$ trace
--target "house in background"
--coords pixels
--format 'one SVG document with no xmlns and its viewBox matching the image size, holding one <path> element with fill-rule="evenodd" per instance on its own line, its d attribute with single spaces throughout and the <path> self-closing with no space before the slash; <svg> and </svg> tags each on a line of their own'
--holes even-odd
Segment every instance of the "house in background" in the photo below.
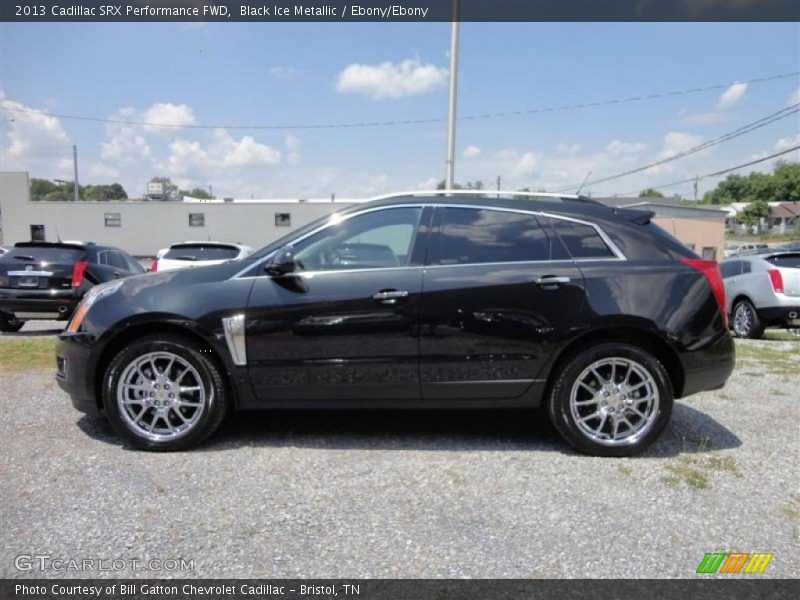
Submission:
<svg viewBox="0 0 800 600">
<path fill-rule="evenodd" d="M 799 221 L 800 213 L 800 202 L 769 202 L 770 212 L 769 217 L 762 218 L 755 227 L 749 228 L 739 219 L 739 215 L 749 203 L 743 202 L 736 202 L 719 209 L 726 211 L 726 230 L 739 234 L 746 234 L 750 233 L 761 234 L 767 233 L 780 234 L 793 232 Z"/>
</svg>

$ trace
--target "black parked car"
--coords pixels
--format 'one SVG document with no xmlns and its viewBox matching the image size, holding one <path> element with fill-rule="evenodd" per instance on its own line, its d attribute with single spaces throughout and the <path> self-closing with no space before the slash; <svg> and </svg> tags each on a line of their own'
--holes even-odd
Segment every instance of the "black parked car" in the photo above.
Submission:
<svg viewBox="0 0 800 600">
<path fill-rule="evenodd" d="M 353 206 L 298 230 L 242 260 L 207 267 L 150 274 L 96 287 L 86 296 L 57 346 L 58 380 L 79 410 L 94 414 L 104 411 L 120 434 L 138 447 L 151 450 L 183 449 L 198 444 L 216 429 L 227 411 L 266 408 L 514 408 L 544 405 L 559 431 L 576 449 L 590 454 L 622 456 L 640 452 L 656 439 L 669 419 L 674 399 L 723 386 L 734 366 L 734 345 L 727 328 L 723 289 L 717 263 L 701 259 L 653 223 L 648 212 L 609 208 L 584 198 L 519 199 L 495 193 L 478 198 L 475 193 L 396 197 Z"/>
<path fill-rule="evenodd" d="M 75 307 L 88 289 L 97 284 L 132 275 L 144 273 L 144 268 L 133 258 L 123 251 L 115 247 L 87 242 L 45 242 L 34 241 L 18 243 L 0 257 L 0 331 L 7 332 L 19 331 L 26 320 L 37 319 L 67 320 L 72 314 Z"/>
</svg>

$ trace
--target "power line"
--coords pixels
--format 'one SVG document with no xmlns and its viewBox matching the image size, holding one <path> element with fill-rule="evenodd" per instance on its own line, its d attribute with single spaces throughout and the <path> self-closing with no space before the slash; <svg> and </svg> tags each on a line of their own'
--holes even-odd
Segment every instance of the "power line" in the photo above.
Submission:
<svg viewBox="0 0 800 600">
<path fill-rule="evenodd" d="M 0 109 L 14 112 L 35 114 L 65 119 L 136 126 L 159 127 L 181 129 L 216 129 L 283 130 L 352 128 L 441 123 L 447 121 L 445 117 L 365 122 L 306 124 L 272 125 L 222 125 L 161 123 L 85 116 L 50 112 L 0 105 Z M 711 85 L 697 88 L 604 100 L 578 104 L 469 115 L 457 117 L 459 121 L 474 120 L 518 116 L 541 113 L 573 110 L 619 104 L 691 94 L 721 89 L 737 84 L 753 84 L 783 79 L 800 75 L 800 71 L 757 78 L 745 81 L 738 81 Z"/>
<path fill-rule="evenodd" d="M 581 185 L 594 185 L 625 177 L 637 173 L 677 160 L 719 144 L 726 142 L 788 117 L 800 111 L 800 103 L 796 103 L 738 128 L 713 139 L 666 158 L 617 174 L 585 182 Z M 573 184 L 549 190 L 556 193 L 577 188 L 579 184 Z"/>
<path fill-rule="evenodd" d="M 800 145 L 795 146 L 768 156 L 757 159 L 732 167 L 712 173 L 697 176 L 686 179 L 657 186 L 647 186 L 651 189 L 658 190 L 704 179 L 716 177 L 756 164 L 767 161 L 800 149 Z M 634 193 L 636 191 L 632 191 L 621 194 L 623 196 Z"/>
</svg>

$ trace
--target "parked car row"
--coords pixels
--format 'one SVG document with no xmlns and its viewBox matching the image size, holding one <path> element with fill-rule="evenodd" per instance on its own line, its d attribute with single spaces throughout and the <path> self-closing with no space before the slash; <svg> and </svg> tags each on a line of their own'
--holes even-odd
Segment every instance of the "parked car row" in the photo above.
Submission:
<svg viewBox="0 0 800 600">
<path fill-rule="evenodd" d="M 0 250 L 0 332 L 18 332 L 26 321 L 40 319 L 64 321 L 70 319 L 78 303 L 90 288 L 96 285 L 146 272 L 140 263 L 125 251 L 113 246 L 81 241 L 66 241 L 50 242 L 33 241 L 17 243 L 13 248 Z M 184 242 L 162 251 L 150 270 L 166 270 L 212 264 L 239 259 L 251 253 L 252 249 L 245 246 L 215 242 Z"/>
<path fill-rule="evenodd" d="M 79 411 L 106 415 L 120 435 L 136 447 L 149 450 L 179 450 L 197 445 L 215 431 L 228 411 L 268 408 L 544 408 L 564 439 L 584 453 L 608 456 L 632 455 L 645 449 L 661 434 L 670 417 L 674 399 L 723 386 L 734 367 L 734 346 L 727 325 L 723 284 L 717 262 L 703 259 L 653 223 L 651 212 L 609 207 L 578 196 L 520 199 L 521 193 L 462 192 L 408 194 L 355 205 L 303 227 L 240 260 L 198 268 L 161 272 L 163 261 L 191 255 L 179 247 L 172 259 L 162 254 L 156 273 L 98 285 L 86 293 L 57 346 L 57 380 Z"/>
</svg>

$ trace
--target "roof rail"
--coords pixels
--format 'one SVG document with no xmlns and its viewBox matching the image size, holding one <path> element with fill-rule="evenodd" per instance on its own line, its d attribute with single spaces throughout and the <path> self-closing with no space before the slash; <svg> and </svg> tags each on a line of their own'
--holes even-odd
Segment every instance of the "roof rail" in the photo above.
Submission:
<svg viewBox="0 0 800 600">
<path fill-rule="evenodd" d="M 407 196 L 443 196 L 458 195 L 473 196 L 477 195 L 484 196 L 502 196 L 506 197 L 511 196 L 522 196 L 528 198 L 551 198 L 555 199 L 582 202 L 599 203 L 585 196 L 565 194 L 561 194 L 541 192 L 529 192 L 501 190 L 462 190 L 431 190 L 423 191 L 417 190 L 393 193 L 376 196 L 369 199 L 371 201 L 388 199 Z"/>
</svg>

